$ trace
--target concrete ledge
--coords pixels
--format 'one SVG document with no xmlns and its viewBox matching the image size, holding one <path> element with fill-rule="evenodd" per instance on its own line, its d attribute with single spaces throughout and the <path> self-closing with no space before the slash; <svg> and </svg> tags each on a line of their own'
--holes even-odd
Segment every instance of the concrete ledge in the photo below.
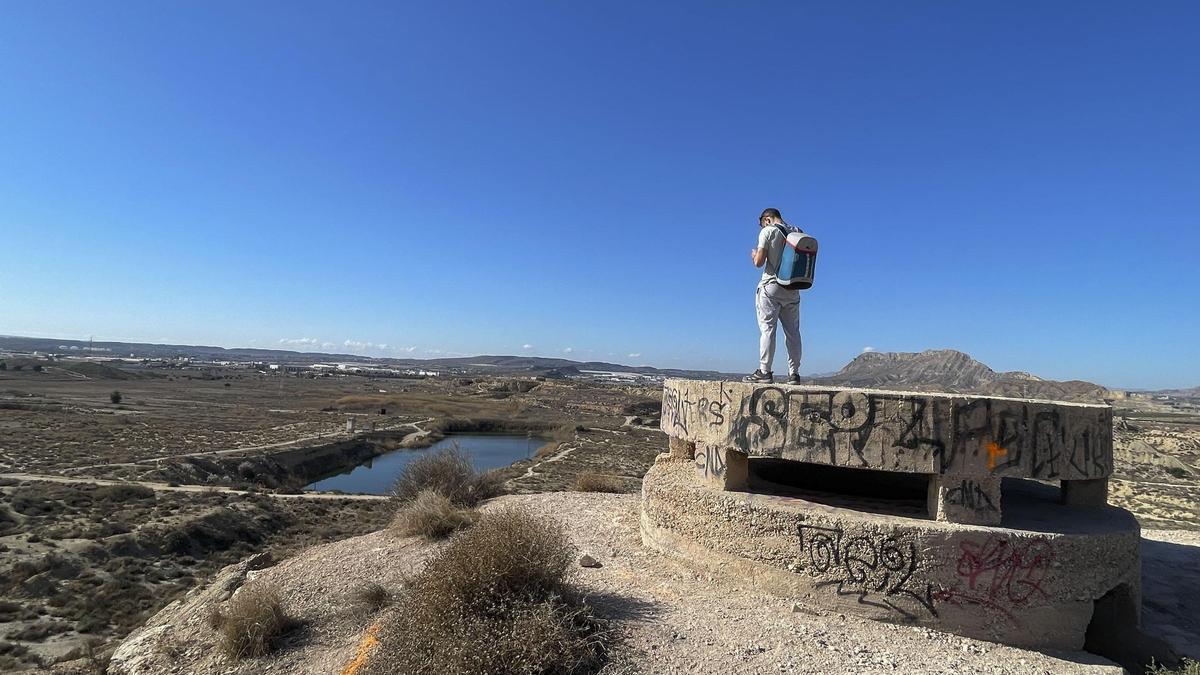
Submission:
<svg viewBox="0 0 1200 675">
<path fill-rule="evenodd" d="M 743 454 L 841 466 L 929 474 L 950 474 L 965 477 L 995 476 L 1063 480 L 1085 480 L 1109 477 L 1112 470 L 1112 411 L 1108 406 L 1061 402 L 934 393 L 669 379 L 664 384 L 661 429 L 670 436 L 698 444 L 737 449 Z"/>
<path fill-rule="evenodd" d="M 885 621 L 922 625 L 948 632 L 1030 648 L 1080 649 L 1096 600 L 1124 584 L 1140 606 L 1140 528 L 1130 513 L 1114 507 L 1080 509 L 1058 504 L 1058 490 L 1033 483 L 1008 492 L 1001 527 L 976 526 L 860 511 L 787 496 L 727 491 L 695 480 L 695 463 L 663 455 L 643 480 L 641 523 L 643 539 L 648 546 L 680 556 L 715 573 L 750 578 L 765 589 L 809 605 Z"/>
</svg>

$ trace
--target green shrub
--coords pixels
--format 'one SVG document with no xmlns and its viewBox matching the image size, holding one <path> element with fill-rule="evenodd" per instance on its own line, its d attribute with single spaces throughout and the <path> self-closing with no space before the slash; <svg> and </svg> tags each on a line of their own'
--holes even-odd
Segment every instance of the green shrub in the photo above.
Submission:
<svg viewBox="0 0 1200 675">
<path fill-rule="evenodd" d="M 560 524 L 522 509 L 511 508 L 484 514 L 476 525 L 451 540 L 411 581 L 408 590 L 383 627 L 382 642 L 368 665 L 371 673 L 446 673 L 452 675 L 518 673 L 544 674 L 592 672 L 605 655 L 606 630 L 570 587 L 576 552 Z"/>
<path fill-rule="evenodd" d="M 422 536 L 432 539 L 444 538 L 456 530 L 469 526 L 475 520 L 471 511 L 456 505 L 447 497 L 436 491 L 427 489 L 419 493 L 416 499 L 403 505 L 397 512 L 392 524 L 392 530 L 404 536 Z"/>
<path fill-rule="evenodd" d="M 275 589 L 259 585 L 249 585 L 241 588 L 233 597 L 225 610 L 209 615 L 208 623 L 218 631 L 221 647 L 226 655 L 235 658 L 257 657 L 271 652 L 279 638 L 291 628 L 294 622 L 283 610 L 279 596 Z"/>
<path fill-rule="evenodd" d="M 110 400 L 112 404 L 117 404 L 121 403 L 122 398 L 122 394 L 118 390 L 114 390 L 110 395 Z"/>
<path fill-rule="evenodd" d="M 573 490 L 584 492 L 620 493 L 624 492 L 623 483 L 619 478 L 612 476 L 591 472 L 585 472 L 577 475 Z"/>
<path fill-rule="evenodd" d="M 481 473 L 476 471 L 469 457 L 457 445 L 443 450 L 419 457 L 408 464 L 398 478 L 392 489 L 392 495 L 402 504 L 414 501 L 422 491 L 431 490 L 442 495 L 458 506 L 472 507 L 489 498 L 496 496 L 500 491 L 500 483 L 493 472 Z"/>
</svg>

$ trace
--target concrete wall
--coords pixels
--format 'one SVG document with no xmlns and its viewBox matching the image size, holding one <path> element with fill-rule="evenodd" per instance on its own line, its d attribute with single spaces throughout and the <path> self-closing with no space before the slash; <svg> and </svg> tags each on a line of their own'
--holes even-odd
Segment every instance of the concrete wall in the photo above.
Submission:
<svg viewBox="0 0 1200 675">
<path fill-rule="evenodd" d="M 750 456 L 769 456 L 816 463 L 918 473 L 1072 480 L 1108 477 L 1112 470 L 1112 412 L 1109 406 L 958 395 L 670 379 L 665 382 L 661 429 L 670 436 L 705 445 L 730 448 Z"/>
<path fill-rule="evenodd" d="M 1015 502 L 1005 516 L 1005 527 L 983 527 L 860 512 L 791 498 L 722 490 L 695 480 L 693 461 L 681 456 L 662 455 L 644 479 L 641 514 L 643 539 L 651 547 L 685 557 L 713 573 L 733 576 L 816 608 L 850 613 L 877 620 L 924 625 L 963 635 L 1026 647 L 1080 649 L 1095 601 L 1119 585 L 1126 584 L 1135 598 L 1140 597 L 1140 531 L 1133 516 L 1115 507 L 1078 508 L 1045 501 Z"/>
</svg>

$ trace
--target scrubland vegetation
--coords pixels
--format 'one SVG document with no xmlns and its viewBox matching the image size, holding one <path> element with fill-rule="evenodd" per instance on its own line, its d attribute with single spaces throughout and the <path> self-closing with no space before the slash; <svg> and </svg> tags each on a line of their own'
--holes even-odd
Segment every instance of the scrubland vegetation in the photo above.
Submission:
<svg viewBox="0 0 1200 675">
<path fill-rule="evenodd" d="M 484 675 L 492 673 L 579 673 L 593 671 L 604 657 L 609 636 L 603 623 L 571 586 L 576 553 L 561 524 L 514 507 L 486 512 L 475 525 L 456 535 L 411 581 L 384 622 L 380 647 L 370 660 L 369 673 L 435 673 Z"/>
</svg>

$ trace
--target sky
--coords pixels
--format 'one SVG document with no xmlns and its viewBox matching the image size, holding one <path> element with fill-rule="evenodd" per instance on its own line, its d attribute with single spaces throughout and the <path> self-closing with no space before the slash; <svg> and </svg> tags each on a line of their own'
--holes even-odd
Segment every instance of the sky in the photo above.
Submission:
<svg viewBox="0 0 1200 675">
<path fill-rule="evenodd" d="M 961 349 L 997 369 L 1146 389 L 1199 385 L 1200 263 L 1200 2 L 491 2 L 129 2 L 2 3 L 0 17 L 0 334 L 335 351 L 380 356 L 523 354 L 747 373 L 758 365 L 754 291 L 760 272 L 748 262 L 762 208 L 773 206 L 820 241 L 815 285 L 803 294 L 804 374 L 834 371 L 865 350 Z"/>
</svg>

